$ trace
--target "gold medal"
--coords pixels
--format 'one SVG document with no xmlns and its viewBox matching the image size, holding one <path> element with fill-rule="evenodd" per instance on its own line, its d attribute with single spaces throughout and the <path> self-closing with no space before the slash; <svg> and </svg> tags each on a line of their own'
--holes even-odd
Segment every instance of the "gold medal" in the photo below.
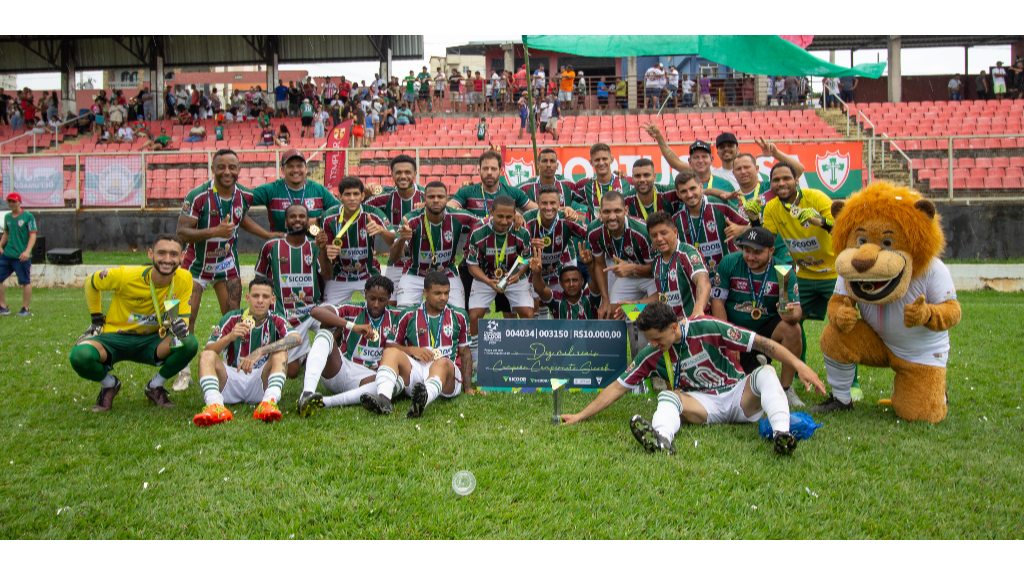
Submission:
<svg viewBox="0 0 1024 576">
<path fill-rule="evenodd" d="M 547 236 L 544 236 L 543 241 L 543 247 L 547 247 L 551 246 L 552 242 L 551 237 Z"/>
<path fill-rule="evenodd" d="M 320 227 L 314 223 L 308 227 L 308 233 L 313 236 L 315 237 L 319 235 L 321 231 Z"/>
<path fill-rule="evenodd" d="M 246 326 L 251 330 L 255 327 L 256 323 L 255 319 L 251 317 L 247 317 L 242 319 L 241 323 Z"/>
<path fill-rule="evenodd" d="M 790 212 L 791 216 L 795 218 L 799 217 L 801 211 L 800 207 L 795 204 L 791 207 Z"/>
<path fill-rule="evenodd" d="M 668 298 L 667 294 L 663 293 L 660 293 L 658 297 L 660 302 L 663 304 L 667 304 L 668 302 Z"/>
<path fill-rule="evenodd" d="M 499 280 L 504 276 L 504 272 L 501 268 L 497 268 L 494 273 L 494 277 Z"/>
<path fill-rule="evenodd" d="M 373 195 L 379 195 L 383 193 L 383 187 L 380 185 L 373 185 L 372 190 Z"/>
<path fill-rule="evenodd" d="M 441 359 L 443 355 L 440 349 L 435 348 L 432 352 L 433 352 L 433 356 L 434 360 L 439 360 Z"/>
<path fill-rule="evenodd" d="M 751 314 L 751 318 L 756 321 L 760 319 L 762 315 L 762 313 L 760 309 L 756 307 L 754 308 L 753 308 L 750 314 Z"/>
<path fill-rule="evenodd" d="M 379 341 L 380 339 L 380 335 L 378 331 L 377 330 L 373 330 L 369 338 L 370 341 L 375 342 Z"/>
<path fill-rule="evenodd" d="M 336 236 L 332 243 L 333 243 L 334 246 L 341 247 L 343 244 L 343 240 L 342 236 L 338 235 L 340 236 Z"/>
<path fill-rule="evenodd" d="M 160 338 L 162 338 L 166 337 L 167 333 L 167 328 L 162 326 L 161 326 L 158 331 Z"/>
</svg>

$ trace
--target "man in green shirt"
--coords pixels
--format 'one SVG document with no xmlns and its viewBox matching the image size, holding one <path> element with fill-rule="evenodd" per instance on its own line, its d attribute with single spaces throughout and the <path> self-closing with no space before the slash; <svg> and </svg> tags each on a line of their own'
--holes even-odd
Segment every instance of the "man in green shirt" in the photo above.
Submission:
<svg viewBox="0 0 1024 576">
<path fill-rule="evenodd" d="M 341 203 L 324 185 L 307 179 L 307 167 L 305 157 L 297 150 L 293 148 L 284 152 L 281 158 L 281 170 L 283 178 L 257 187 L 253 192 L 253 206 L 263 206 L 267 207 L 271 233 L 267 232 L 257 225 L 252 230 L 243 224 L 243 228 L 254 234 L 267 239 L 284 236 L 287 231 L 285 224 L 285 210 L 293 203 L 303 203 L 307 207 L 310 224 L 322 221 L 322 214 L 328 209 Z"/>
<path fill-rule="evenodd" d="M 405 84 L 405 91 L 403 95 L 403 99 L 408 102 L 410 107 L 415 107 L 415 86 L 416 78 L 413 70 L 410 70 L 408 75 L 402 80 Z"/>
<path fill-rule="evenodd" d="M 778 271 L 781 262 L 773 258 L 776 239 L 774 234 L 762 227 L 751 227 L 736 243 L 743 251 L 726 255 L 717 269 L 712 290 L 711 310 L 714 316 L 777 342 L 799 358 L 802 351 L 800 319 L 802 312 L 797 295 L 795 275 L 787 275 L 785 302 L 782 302 Z M 781 380 L 791 406 L 803 406 L 802 402 L 790 385 L 795 373 L 790 366 L 783 365 Z M 750 374 L 761 365 L 755 353 L 741 352 L 740 362 L 744 372 Z M 791 266 L 785 265 L 788 273 Z"/>
<path fill-rule="evenodd" d="M 301 135 L 302 139 L 307 137 L 307 131 L 313 126 L 314 113 L 314 109 L 308 98 L 307 98 L 302 101 L 300 108 L 301 122 L 302 127 Z"/>
<path fill-rule="evenodd" d="M 9 315 L 3 284 L 11 274 L 16 274 L 23 291 L 23 307 L 17 316 L 30 316 L 31 286 L 30 272 L 31 264 L 31 254 L 35 244 L 37 228 L 34 216 L 21 208 L 22 198 L 16 191 L 7 196 L 6 201 L 11 211 L 4 218 L 4 229 L 0 244 L 0 303 L 0 315 Z"/>
</svg>

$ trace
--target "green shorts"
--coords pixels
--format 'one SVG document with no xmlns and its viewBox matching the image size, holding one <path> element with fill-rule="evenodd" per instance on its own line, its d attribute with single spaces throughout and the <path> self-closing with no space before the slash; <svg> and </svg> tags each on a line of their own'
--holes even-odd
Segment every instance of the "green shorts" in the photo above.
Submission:
<svg viewBox="0 0 1024 576">
<path fill-rule="evenodd" d="M 1006 92 L 1006 88 L 1005 84 L 994 84 L 993 89 L 993 93 L 996 94 L 1005 94 Z"/>
<path fill-rule="evenodd" d="M 797 277 L 798 296 L 804 316 L 817 320 L 825 320 L 828 304 L 834 292 L 837 279 L 824 279 L 820 280 L 806 279 Z"/>
<path fill-rule="evenodd" d="M 157 349 L 163 340 L 158 333 L 146 335 L 138 335 L 111 333 L 104 333 L 85 340 L 99 342 L 106 350 L 108 358 L 105 364 L 109 371 L 117 362 L 127 361 L 154 366 L 161 366 L 165 360 L 157 358 Z"/>
</svg>

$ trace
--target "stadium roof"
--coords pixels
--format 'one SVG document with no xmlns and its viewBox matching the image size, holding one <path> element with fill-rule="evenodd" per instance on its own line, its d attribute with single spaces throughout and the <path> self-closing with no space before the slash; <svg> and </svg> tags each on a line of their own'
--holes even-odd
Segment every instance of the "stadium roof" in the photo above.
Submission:
<svg viewBox="0 0 1024 576">
<path fill-rule="evenodd" d="M 915 48 L 942 47 L 970 47 L 984 45 L 1007 45 L 1016 43 L 1024 40 L 1024 36 L 1006 36 L 992 35 L 988 36 L 924 35 L 900 35 L 902 49 Z M 807 50 L 850 50 L 873 49 L 886 49 L 888 45 L 889 35 L 815 35 Z"/>
<path fill-rule="evenodd" d="M 393 60 L 417 60 L 423 58 L 423 36 L 205 36 L 20 36 L 0 35 L 0 73 L 50 72 L 60 70 L 62 53 L 73 60 L 77 70 L 94 70 L 147 67 L 152 66 L 157 54 L 162 53 L 165 68 L 223 65 L 265 64 L 276 46 L 279 64 L 295 64 L 325 62 L 379 61 L 387 59 L 387 48 L 391 48 Z"/>
</svg>

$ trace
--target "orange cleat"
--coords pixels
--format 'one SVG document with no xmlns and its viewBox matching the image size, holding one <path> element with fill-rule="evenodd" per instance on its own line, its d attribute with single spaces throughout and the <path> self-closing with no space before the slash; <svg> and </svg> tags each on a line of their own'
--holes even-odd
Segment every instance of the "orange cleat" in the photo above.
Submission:
<svg viewBox="0 0 1024 576">
<path fill-rule="evenodd" d="M 220 404 L 210 404 L 205 407 L 204 411 L 194 416 L 193 421 L 196 426 L 210 426 L 232 420 L 234 415 L 224 406 Z"/>
<path fill-rule="evenodd" d="M 260 402 L 253 414 L 253 418 L 267 422 L 273 422 L 281 418 L 282 415 L 274 400 Z"/>
</svg>

